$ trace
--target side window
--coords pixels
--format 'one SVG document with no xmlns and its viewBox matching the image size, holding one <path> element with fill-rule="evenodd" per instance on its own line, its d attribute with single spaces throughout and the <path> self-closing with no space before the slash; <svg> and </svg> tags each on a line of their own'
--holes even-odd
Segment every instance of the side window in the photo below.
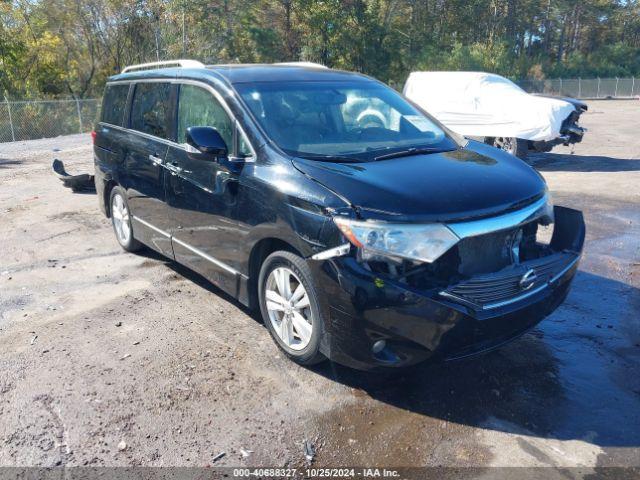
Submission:
<svg viewBox="0 0 640 480">
<path fill-rule="evenodd" d="M 184 84 L 180 86 L 180 90 L 178 110 L 177 135 L 178 144 L 186 141 L 186 129 L 193 126 L 210 126 L 215 128 L 220 134 L 226 143 L 230 152 L 233 152 L 233 135 L 234 123 L 229 117 L 224 109 L 212 94 L 208 91 L 202 88 L 196 86 Z"/>
<path fill-rule="evenodd" d="M 121 126 L 123 125 L 123 120 L 129 88 L 129 84 L 114 84 L 106 87 L 104 95 L 101 116 L 101 121 L 107 123 L 114 125 Z"/>
<path fill-rule="evenodd" d="M 248 142 L 242 133 L 238 130 L 239 139 L 238 140 L 238 157 L 242 158 L 246 158 L 252 156 L 253 154 Z"/>
<path fill-rule="evenodd" d="M 170 100 L 171 84 L 167 83 L 161 83 L 151 82 L 136 84 L 131 111 L 131 128 L 135 130 L 153 135 L 165 139 L 168 137 L 168 128 L 167 123 L 170 116 Z"/>
</svg>

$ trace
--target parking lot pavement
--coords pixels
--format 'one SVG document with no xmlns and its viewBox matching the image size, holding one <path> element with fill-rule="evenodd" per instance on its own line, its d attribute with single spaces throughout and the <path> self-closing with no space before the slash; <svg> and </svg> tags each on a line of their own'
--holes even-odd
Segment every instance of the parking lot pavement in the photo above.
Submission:
<svg viewBox="0 0 640 480">
<path fill-rule="evenodd" d="M 590 130 L 572 156 L 567 146 L 531 159 L 547 180 L 556 203 L 584 210 L 588 230 L 584 256 L 572 290 L 564 305 L 526 336 L 491 354 L 455 363 L 426 365 L 390 376 L 367 374 L 330 364 L 304 370 L 283 358 L 256 316 L 194 274 L 149 252 L 126 254 L 118 247 L 109 222 L 99 213 L 95 194 L 72 194 L 49 171 L 53 157 L 62 159 L 71 173 L 93 169 L 89 135 L 0 145 L 0 444 L 0 465 L 159 465 L 210 466 L 216 454 L 226 453 L 215 466 L 295 466 L 305 464 L 302 443 L 306 438 L 316 446 L 315 466 L 490 466 L 494 465 L 580 467 L 561 474 L 576 477 L 605 466 L 640 466 L 640 134 L 640 101 L 593 101 L 582 123 Z"/>
</svg>

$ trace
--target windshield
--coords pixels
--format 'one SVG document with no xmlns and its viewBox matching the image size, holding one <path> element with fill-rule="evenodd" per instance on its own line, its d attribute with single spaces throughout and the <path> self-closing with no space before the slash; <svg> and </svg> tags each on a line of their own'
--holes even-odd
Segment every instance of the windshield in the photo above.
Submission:
<svg viewBox="0 0 640 480">
<path fill-rule="evenodd" d="M 436 122 L 423 114 L 392 89 L 376 82 L 256 82 L 235 85 L 241 96 L 270 138 L 283 150 L 290 155 L 336 161 L 366 161 L 403 151 L 439 151 L 455 149 L 457 145 Z"/>
</svg>

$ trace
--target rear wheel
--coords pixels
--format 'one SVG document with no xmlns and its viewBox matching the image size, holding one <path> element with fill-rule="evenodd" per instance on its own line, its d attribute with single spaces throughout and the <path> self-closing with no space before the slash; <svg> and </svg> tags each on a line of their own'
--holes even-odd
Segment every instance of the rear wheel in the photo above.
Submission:
<svg viewBox="0 0 640 480">
<path fill-rule="evenodd" d="M 495 147 L 507 152 L 523 160 L 526 160 L 528 155 L 528 141 L 526 140 L 513 137 L 485 137 L 485 143 L 492 145 Z"/>
<path fill-rule="evenodd" d="M 134 238 L 133 233 L 130 211 L 126 199 L 124 192 L 120 187 L 114 187 L 110 195 L 110 208 L 112 223 L 117 240 L 124 250 L 131 252 L 139 250 L 143 245 Z"/>
<path fill-rule="evenodd" d="M 265 324 L 276 343 L 289 358 L 302 365 L 310 365 L 318 363 L 326 359 L 319 351 L 320 342 L 324 329 L 324 321 L 318 301 L 318 294 L 309 268 L 304 259 L 290 252 L 278 251 L 268 256 L 262 265 L 259 277 L 259 296 L 261 312 Z"/>
</svg>

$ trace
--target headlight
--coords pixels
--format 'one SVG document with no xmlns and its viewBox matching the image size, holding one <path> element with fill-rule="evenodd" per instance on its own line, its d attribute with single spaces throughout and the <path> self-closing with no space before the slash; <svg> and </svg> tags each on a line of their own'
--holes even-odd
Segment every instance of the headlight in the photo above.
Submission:
<svg viewBox="0 0 640 480">
<path fill-rule="evenodd" d="M 357 221 L 339 217 L 334 217 L 334 221 L 345 236 L 353 245 L 362 249 L 366 253 L 374 253 L 430 263 L 436 260 L 459 241 L 458 237 L 443 224 L 397 224 L 377 222 Z"/>
</svg>

